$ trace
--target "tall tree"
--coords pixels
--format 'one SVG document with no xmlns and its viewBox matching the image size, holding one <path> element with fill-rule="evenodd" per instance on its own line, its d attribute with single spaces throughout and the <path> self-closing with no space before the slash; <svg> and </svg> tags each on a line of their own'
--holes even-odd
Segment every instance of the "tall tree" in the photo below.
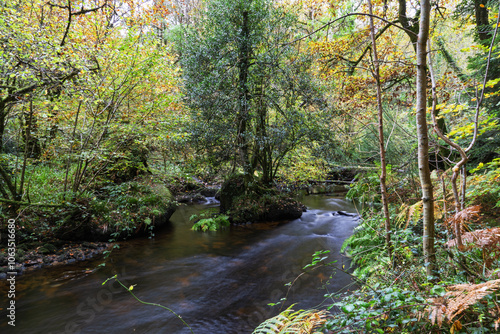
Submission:
<svg viewBox="0 0 500 334">
<path fill-rule="evenodd" d="M 434 247 L 434 197 L 429 165 L 429 136 L 427 119 L 427 44 L 429 36 L 430 18 L 430 0 L 421 0 L 420 24 L 417 42 L 417 69 L 416 90 L 417 94 L 416 101 L 416 117 L 418 141 L 418 166 L 422 192 L 423 212 L 423 225 L 424 229 L 423 242 L 423 247 L 426 265 L 427 276 L 435 276 L 435 271 L 436 261 Z"/>
<path fill-rule="evenodd" d="M 387 195 L 387 186 L 386 181 L 387 177 L 386 154 L 384 135 L 383 108 L 382 101 L 382 86 L 380 78 L 380 64 L 378 56 L 374 23 L 374 18 L 370 16 L 369 20 L 370 22 L 370 32 L 372 45 L 373 63 L 373 73 L 376 83 L 378 125 L 379 147 L 381 169 L 380 178 L 381 197 L 384 215 L 385 219 L 386 245 L 387 246 L 389 259 L 392 259 L 391 230 L 391 226 Z M 373 8 L 371 0 L 368 0 L 369 8 L 369 13 L 373 16 Z"/>
<path fill-rule="evenodd" d="M 280 9 L 267 0 L 214 0 L 208 2 L 206 11 L 201 21 L 192 28 L 187 29 L 183 43 L 181 60 L 185 81 L 184 89 L 187 102 L 193 114 L 193 138 L 205 148 L 211 156 L 220 160 L 232 160 L 243 170 L 246 184 L 252 183 L 256 169 L 262 171 L 262 181 L 267 184 L 271 182 L 284 156 L 305 138 L 308 131 L 307 120 L 316 108 L 321 106 L 322 101 L 308 73 L 311 65 L 308 59 L 299 53 L 298 45 L 291 43 L 297 30 L 297 21 L 294 16 Z"/>
</svg>

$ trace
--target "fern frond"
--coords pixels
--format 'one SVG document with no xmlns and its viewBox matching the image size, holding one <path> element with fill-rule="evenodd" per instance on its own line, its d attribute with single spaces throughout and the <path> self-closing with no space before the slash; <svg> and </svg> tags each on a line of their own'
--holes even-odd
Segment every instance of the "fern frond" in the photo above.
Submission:
<svg viewBox="0 0 500 334">
<path fill-rule="evenodd" d="M 427 311 L 432 324 L 437 323 L 439 327 L 446 318 L 449 323 L 451 323 L 453 319 L 463 313 L 463 312 L 486 296 L 494 292 L 500 288 L 500 279 L 478 284 L 461 284 L 448 287 L 448 292 L 443 297 L 433 298 L 429 300 L 432 304 Z"/>
<path fill-rule="evenodd" d="M 314 330 L 325 323 L 326 319 L 327 311 L 323 310 L 322 311 L 312 310 L 300 310 L 294 312 L 291 308 L 293 305 L 278 315 L 263 322 L 254 330 L 253 334 L 309 334 L 314 333 Z"/>
<path fill-rule="evenodd" d="M 468 223 L 476 221 L 480 216 L 481 211 L 482 207 L 478 205 L 468 207 L 461 211 L 456 213 L 445 221 L 445 226 L 450 228 L 457 222 L 460 224 L 462 233 L 465 233 L 466 228 Z"/>
<path fill-rule="evenodd" d="M 422 211 L 422 201 L 420 201 L 410 206 L 405 205 L 407 204 L 403 204 L 399 211 L 401 211 L 400 212 L 396 218 L 396 222 L 397 222 L 399 227 L 402 227 L 402 224 L 405 223 L 405 229 L 408 228 L 410 221 L 417 221 Z"/>
<path fill-rule="evenodd" d="M 462 240 L 464 244 L 471 244 L 476 245 L 482 247 L 491 247 L 498 246 L 500 249 L 500 227 L 495 227 L 497 228 L 492 228 L 488 229 L 478 230 L 467 232 L 462 235 Z M 454 247 L 456 244 L 456 239 L 453 239 L 444 244 L 448 247 Z"/>
<path fill-rule="evenodd" d="M 452 319 L 460 314 L 470 306 L 495 291 L 500 287 L 500 279 L 498 280 L 494 280 L 479 284 L 462 284 L 449 287 L 450 291 L 446 295 L 452 298 L 447 307 L 446 316 L 451 321 Z"/>
</svg>

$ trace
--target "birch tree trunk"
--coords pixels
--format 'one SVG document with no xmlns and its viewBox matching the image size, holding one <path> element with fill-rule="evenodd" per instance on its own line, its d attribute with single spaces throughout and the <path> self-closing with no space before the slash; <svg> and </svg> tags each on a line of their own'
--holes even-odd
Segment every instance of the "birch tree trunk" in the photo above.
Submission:
<svg viewBox="0 0 500 334">
<path fill-rule="evenodd" d="M 423 228 L 424 232 L 423 239 L 423 248 L 425 260 L 427 276 L 434 276 L 435 270 L 434 231 L 434 207 L 433 188 L 430 175 L 429 160 L 428 127 L 426 116 L 427 90 L 427 73 L 426 69 L 427 51 L 427 41 L 429 37 L 430 5 L 430 0 L 421 0 L 421 4 L 420 23 L 417 44 L 417 87 L 416 116 L 418 143 L 418 166 L 422 192 L 423 212 Z"/>
<path fill-rule="evenodd" d="M 390 233 L 391 233 L 391 227 L 390 216 L 388 207 L 386 179 L 387 175 L 386 167 L 385 146 L 383 127 L 383 117 L 382 94 L 380 78 L 380 67 L 376 44 L 376 38 L 373 17 L 370 16 L 370 28 L 372 44 L 373 59 L 374 71 L 373 75 L 375 79 L 377 88 L 377 99 L 378 121 L 379 143 L 381 169 L 380 182 L 382 202 L 385 221 L 385 231 L 386 233 L 385 238 L 389 259 L 392 259 L 392 249 Z M 370 15 L 373 15 L 373 12 L 371 0 L 368 0 Z"/>
</svg>

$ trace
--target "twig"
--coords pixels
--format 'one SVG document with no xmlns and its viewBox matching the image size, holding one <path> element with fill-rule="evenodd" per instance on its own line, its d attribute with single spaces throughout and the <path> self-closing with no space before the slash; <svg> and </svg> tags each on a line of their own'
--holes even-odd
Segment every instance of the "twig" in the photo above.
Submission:
<svg viewBox="0 0 500 334">
<path fill-rule="evenodd" d="M 102 285 L 106 284 L 109 280 L 113 279 L 116 281 L 124 288 L 138 301 L 143 304 L 155 306 L 162 308 L 170 312 L 176 316 L 177 318 L 183 322 L 183 324 L 189 328 L 190 332 L 194 334 L 193 330 L 191 328 L 182 317 L 175 312 L 171 309 L 167 307 L 160 304 L 147 302 L 143 301 L 139 298 L 132 292 L 133 286 L 129 287 L 126 287 L 117 277 L 117 275 L 107 279 L 106 281 L 102 283 Z"/>
</svg>

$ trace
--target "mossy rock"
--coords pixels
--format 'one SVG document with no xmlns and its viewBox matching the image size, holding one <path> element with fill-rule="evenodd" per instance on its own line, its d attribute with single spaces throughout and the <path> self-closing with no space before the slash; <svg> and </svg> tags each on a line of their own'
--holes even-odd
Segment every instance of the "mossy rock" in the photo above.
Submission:
<svg viewBox="0 0 500 334">
<path fill-rule="evenodd" d="M 245 188 L 244 175 L 240 174 L 231 174 L 222 185 L 220 191 L 220 210 L 222 214 L 232 209 L 233 205 L 233 201 L 239 196 L 240 196 L 245 192 Z"/>
<path fill-rule="evenodd" d="M 177 204 L 168 188 L 161 182 L 151 177 L 144 177 L 134 181 L 108 185 L 99 190 L 99 195 L 84 203 L 80 203 L 65 214 L 54 234 L 56 238 L 68 241 L 107 241 L 111 238 L 116 240 L 146 235 L 152 232 L 151 227 L 158 228 L 168 223 L 171 216 L 177 208 Z"/>
<path fill-rule="evenodd" d="M 54 237 L 61 240 L 68 240 L 75 241 L 88 240 L 94 238 L 99 228 L 96 224 L 91 221 L 91 216 L 87 209 L 89 206 L 89 200 L 82 200 L 77 203 L 78 205 L 66 211 L 54 232 Z"/>
<path fill-rule="evenodd" d="M 250 222 L 260 222 L 271 221 L 290 220 L 297 219 L 301 217 L 306 208 L 303 204 L 292 198 L 281 195 L 275 195 L 267 194 L 258 196 L 252 195 L 242 195 L 235 199 L 233 208 L 230 212 L 231 221 L 236 224 Z"/>
</svg>

